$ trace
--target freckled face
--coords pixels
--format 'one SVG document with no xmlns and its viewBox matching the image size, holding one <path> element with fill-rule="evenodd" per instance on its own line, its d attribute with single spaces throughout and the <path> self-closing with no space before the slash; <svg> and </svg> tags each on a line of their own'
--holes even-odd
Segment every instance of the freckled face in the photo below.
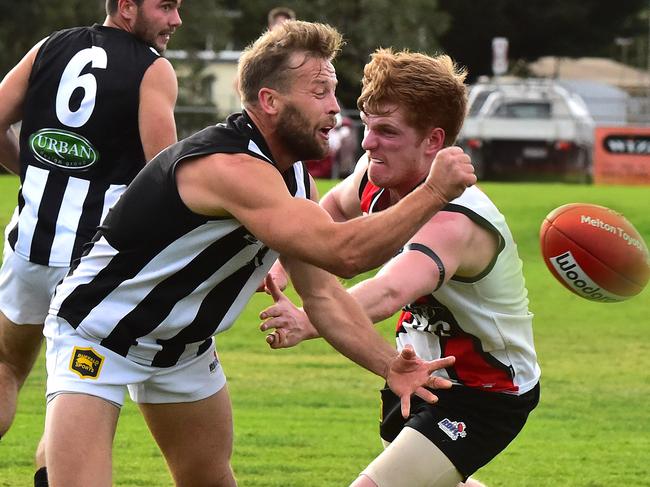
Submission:
<svg viewBox="0 0 650 487">
<path fill-rule="evenodd" d="M 364 138 L 362 142 L 362 148 L 366 151 L 369 160 L 368 173 L 369 179 L 377 186 L 396 190 L 403 194 L 408 192 L 426 177 L 431 163 L 431 156 L 425 153 L 426 141 L 416 129 L 408 125 L 402 108 L 392 105 L 387 105 L 381 108 L 388 110 L 386 114 L 379 115 L 362 113 L 362 120 L 365 125 Z"/>
</svg>

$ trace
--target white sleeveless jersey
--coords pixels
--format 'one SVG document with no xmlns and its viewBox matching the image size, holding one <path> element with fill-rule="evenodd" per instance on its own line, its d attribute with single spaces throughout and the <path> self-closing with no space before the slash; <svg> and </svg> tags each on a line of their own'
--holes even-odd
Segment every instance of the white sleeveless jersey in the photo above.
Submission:
<svg viewBox="0 0 650 487">
<path fill-rule="evenodd" d="M 499 255 L 482 274 L 472 279 L 453 277 L 432 294 L 421 298 L 404 308 L 397 328 L 397 345 L 399 350 L 410 343 L 421 358 L 428 360 L 454 355 L 457 361 L 453 367 L 435 373 L 457 384 L 484 390 L 520 395 L 532 389 L 539 380 L 540 372 L 534 347 L 532 324 L 533 316 L 528 309 L 528 301 L 522 269 L 522 262 L 518 255 L 516 245 L 504 217 L 486 195 L 476 187 L 471 187 L 442 210 L 462 213 L 478 224 L 499 235 Z"/>
</svg>

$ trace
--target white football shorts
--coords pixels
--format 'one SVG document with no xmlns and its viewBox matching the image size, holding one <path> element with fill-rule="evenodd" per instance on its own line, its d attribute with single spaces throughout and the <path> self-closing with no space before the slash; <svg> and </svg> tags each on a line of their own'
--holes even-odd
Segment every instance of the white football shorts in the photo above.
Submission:
<svg viewBox="0 0 650 487">
<path fill-rule="evenodd" d="M 33 263 L 15 254 L 6 240 L 3 252 L 3 262 L 0 271 L 0 310 L 12 323 L 20 325 L 25 324 L 42 325 L 48 313 L 49 305 L 57 285 L 69 271 L 69 267 L 51 267 Z"/>
<path fill-rule="evenodd" d="M 226 378 L 217 356 L 214 341 L 208 349 L 200 355 L 166 368 L 154 367 L 139 364 L 79 335 L 65 320 L 50 314 L 45 321 L 47 380 L 47 394 L 48 400 L 61 393 L 70 392 L 83 393 L 102 398 L 119 406 L 123 405 L 125 389 L 128 389 L 131 399 L 137 403 L 150 403 L 159 404 L 191 402 L 207 398 L 219 391 L 226 384 Z"/>
</svg>

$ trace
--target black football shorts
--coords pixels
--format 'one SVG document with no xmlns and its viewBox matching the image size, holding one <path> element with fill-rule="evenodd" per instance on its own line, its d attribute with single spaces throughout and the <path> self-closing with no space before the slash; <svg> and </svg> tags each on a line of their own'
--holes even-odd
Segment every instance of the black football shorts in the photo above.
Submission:
<svg viewBox="0 0 650 487">
<path fill-rule="evenodd" d="M 539 403 L 540 387 L 538 383 L 532 390 L 520 396 L 482 391 L 462 386 L 454 386 L 450 389 L 431 390 L 440 399 L 436 404 L 429 404 L 416 396 L 412 396 L 410 415 L 407 419 L 402 418 L 399 398 L 388 388 L 381 390 L 382 406 L 382 414 L 380 432 L 382 439 L 392 443 L 404 426 L 408 426 L 420 432 L 439 448 L 452 462 L 464 477 L 468 477 L 491 460 L 507 446 L 523 428 L 529 414 Z"/>
</svg>

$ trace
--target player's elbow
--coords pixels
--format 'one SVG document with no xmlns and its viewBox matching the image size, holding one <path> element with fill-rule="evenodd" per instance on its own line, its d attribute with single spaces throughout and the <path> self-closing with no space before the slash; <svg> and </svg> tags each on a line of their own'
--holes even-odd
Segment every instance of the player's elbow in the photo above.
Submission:
<svg viewBox="0 0 650 487">
<path fill-rule="evenodd" d="M 363 268 L 360 266 L 358 261 L 353 258 L 348 258 L 345 256 L 339 256 L 336 262 L 332 262 L 328 267 L 327 270 L 333 274 L 341 278 L 348 279 L 352 278 L 363 272 Z"/>
<path fill-rule="evenodd" d="M 362 253 L 352 238 L 339 231 L 335 231 L 319 239 L 319 245 L 314 246 L 309 250 L 312 257 L 311 263 L 316 265 L 339 277 L 346 279 L 354 277 L 366 269 L 363 268 L 364 259 Z"/>
<path fill-rule="evenodd" d="M 338 251 L 333 254 L 337 256 L 334 263 L 332 261 L 332 267 L 329 271 L 342 278 L 348 279 L 352 278 L 365 271 L 368 270 L 364 265 L 365 261 L 361 253 L 355 247 L 348 244 L 340 247 Z"/>
<path fill-rule="evenodd" d="M 410 302 L 403 292 L 392 285 L 388 284 L 383 286 L 381 299 L 377 301 L 376 308 L 373 313 L 376 316 L 372 316 L 374 323 L 389 318 Z"/>
</svg>

